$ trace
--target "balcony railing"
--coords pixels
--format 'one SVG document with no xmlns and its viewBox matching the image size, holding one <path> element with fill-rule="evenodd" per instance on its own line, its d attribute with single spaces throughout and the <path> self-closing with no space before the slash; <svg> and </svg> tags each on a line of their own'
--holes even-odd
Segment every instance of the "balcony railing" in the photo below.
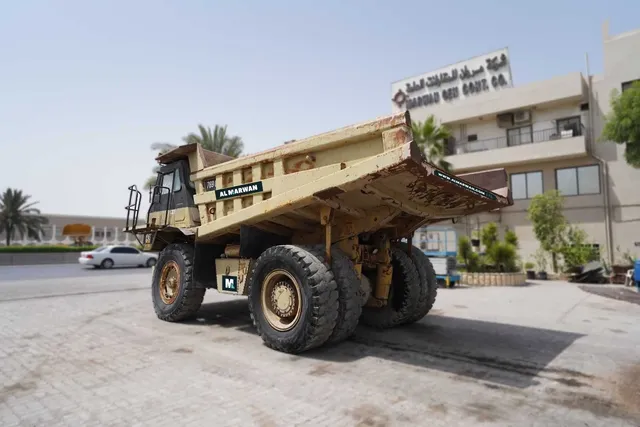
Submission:
<svg viewBox="0 0 640 427">
<path fill-rule="evenodd" d="M 560 131 L 556 128 L 533 131 L 527 131 L 522 128 L 517 132 L 502 137 L 466 142 L 456 142 L 450 155 L 486 151 L 496 149 L 523 145 L 550 141 L 567 138 L 571 138 L 579 136 L 583 136 L 587 134 L 585 126 L 581 124 L 577 124 L 568 129 Z"/>
</svg>

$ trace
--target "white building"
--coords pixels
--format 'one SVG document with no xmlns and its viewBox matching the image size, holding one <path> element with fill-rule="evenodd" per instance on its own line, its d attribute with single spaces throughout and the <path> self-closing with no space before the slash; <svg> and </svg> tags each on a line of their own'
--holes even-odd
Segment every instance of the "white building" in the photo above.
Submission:
<svg viewBox="0 0 640 427">
<path fill-rule="evenodd" d="M 521 243 L 521 254 L 526 262 L 539 247 L 526 214 L 530 199 L 535 195 L 550 189 L 559 189 L 565 197 L 565 215 L 568 220 L 584 229 L 599 248 L 604 259 L 617 260 L 625 250 L 640 255 L 640 171 L 627 165 L 624 159 L 624 145 L 597 142 L 603 129 L 604 117 L 610 110 L 609 100 L 612 89 L 622 91 L 640 78 L 640 29 L 611 37 L 606 23 L 603 28 L 604 72 L 600 75 L 588 75 L 579 71 L 516 87 L 512 85 L 509 51 L 505 48 L 437 70 L 393 83 L 391 90 L 393 113 L 409 109 L 413 121 L 422 121 L 430 114 L 453 130 L 453 140 L 448 143 L 448 160 L 456 173 L 502 168 L 506 168 L 515 204 L 498 212 L 468 217 L 456 226 L 459 234 L 469 235 L 472 230 L 492 221 L 516 231 Z"/>
<path fill-rule="evenodd" d="M 14 235 L 11 241 L 11 245 L 69 245 L 73 243 L 73 238 L 63 235 L 63 229 L 66 225 L 75 224 L 85 224 L 91 226 L 91 234 L 87 240 L 96 245 L 118 244 L 137 245 L 138 243 L 130 233 L 123 233 L 126 220 L 122 218 L 76 216 L 47 214 L 42 214 L 47 218 L 48 222 L 43 228 L 43 233 L 39 241 L 20 235 Z M 0 245 L 6 245 L 6 239 L 4 231 L 0 230 Z"/>
</svg>

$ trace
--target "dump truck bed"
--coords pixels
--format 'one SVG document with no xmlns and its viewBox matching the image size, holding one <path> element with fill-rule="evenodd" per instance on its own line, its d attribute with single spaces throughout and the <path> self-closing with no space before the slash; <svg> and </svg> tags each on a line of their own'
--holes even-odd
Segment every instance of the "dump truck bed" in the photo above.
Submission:
<svg viewBox="0 0 640 427">
<path fill-rule="evenodd" d="M 448 219 L 508 206 L 513 203 L 508 189 L 504 170 L 496 170 L 483 174 L 471 174 L 468 179 L 448 173 L 425 161 L 412 136 L 409 112 L 389 116 L 289 143 L 260 153 L 233 159 L 203 150 L 198 144 L 185 145 L 158 157 L 158 162 L 165 163 L 181 158 L 189 159 L 192 180 L 197 191 L 194 199 L 199 215 L 199 226 L 193 228 L 198 241 L 224 242 L 240 231 L 241 225 L 249 225 L 273 233 L 303 239 L 306 234 L 315 233 L 322 213 L 331 212 L 334 224 L 338 224 L 344 229 L 336 237 L 347 235 L 349 226 L 354 232 L 373 231 L 388 227 L 399 237 L 409 235 L 420 226 Z M 491 189 L 478 186 L 475 182 L 486 182 Z"/>
</svg>

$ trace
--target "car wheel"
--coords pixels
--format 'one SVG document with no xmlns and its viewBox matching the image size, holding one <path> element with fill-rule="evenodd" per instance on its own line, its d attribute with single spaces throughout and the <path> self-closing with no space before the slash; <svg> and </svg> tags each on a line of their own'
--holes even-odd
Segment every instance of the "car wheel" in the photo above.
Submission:
<svg viewBox="0 0 640 427">
<path fill-rule="evenodd" d="M 150 268 L 156 265 L 157 261 L 155 258 L 150 258 L 146 263 L 146 267 L 149 268 Z"/>
<path fill-rule="evenodd" d="M 109 269 L 113 267 L 114 263 L 112 259 L 106 258 L 108 259 L 103 260 L 101 264 L 101 267 L 105 269 Z"/>
</svg>

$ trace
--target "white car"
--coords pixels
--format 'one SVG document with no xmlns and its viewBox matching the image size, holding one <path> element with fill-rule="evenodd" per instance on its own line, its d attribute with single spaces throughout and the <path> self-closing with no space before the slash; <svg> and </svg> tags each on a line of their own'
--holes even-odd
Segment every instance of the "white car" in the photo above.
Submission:
<svg viewBox="0 0 640 427">
<path fill-rule="evenodd" d="M 106 245 L 90 251 L 80 253 L 79 264 L 91 266 L 95 268 L 103 268 L 108 269 L 114 267 L 126 267 L 141 266 L 149 268 L 155 266 L 157 259 L 157 254 L 140 251 L 134 247 L 123 245 Z"/>
</svg>

